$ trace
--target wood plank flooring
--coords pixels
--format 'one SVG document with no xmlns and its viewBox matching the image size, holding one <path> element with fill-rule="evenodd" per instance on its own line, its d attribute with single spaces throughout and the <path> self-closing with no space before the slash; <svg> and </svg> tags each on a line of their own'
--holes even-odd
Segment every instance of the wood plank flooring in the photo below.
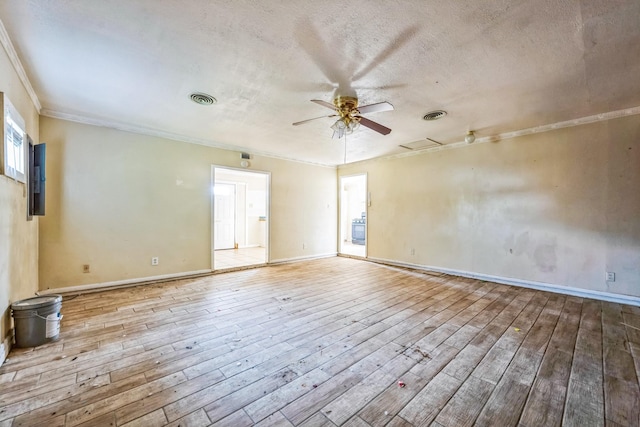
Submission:
<svg viewBox="0 0 640 427">
<path fill-rule="evenodd" d="M 472 280 L 394 268 L 358 260 L 338 257 L 68 297 L 63 302 L 60 340 L 32 349 L 14 349 L 0 371 L 0 427 L 7 426 L 306 426 L 558 426 L 640 426 L 639 388 L 640 356 L 640 308 Z"/>
</svg>

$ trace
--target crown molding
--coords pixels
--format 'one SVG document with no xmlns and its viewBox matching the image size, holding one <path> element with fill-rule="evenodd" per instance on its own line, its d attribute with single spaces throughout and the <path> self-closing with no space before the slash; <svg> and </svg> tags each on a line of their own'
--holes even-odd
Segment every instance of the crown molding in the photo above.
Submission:
<svg viewBox="0 0 640 427">
<path fill-rule="evenodd" d="M 338 169 L 335 165 L 313 162 L 282 156 L 267 152 L 253 150 L 245 147 L 223 144 L 200 138 L 189 137 L 184 135 L 129 124 L 110 120 L 94 118 L 82 115 L 61 112 L 44 108 L 41 110 L 40 114 L 47 117 L 100 127 L 110 128 L 121 131 L 189 143 L 230 151 L 244 152 L 248 152 L 253 155 L 287 161 L 328 168 L 333 169 Z"/>
<path fill-rule="evenodd" d="M 3 46 L 17 74 L 34 105 L 39 114 L 42 109 L 42 107 L 37 95 L 29 79 L 17 53 L 2 21 L 0 19 L 0 42 Z"/>
<path fill-rule="evenodd" d="M 482 137 L 476 137 L 475 141 L 470 144 L 464 141 L 464 140 L 436 147 L 379 157 L 336 166 L 340 169 L 357 165 L 362 165 L 378 161 L 408 157 L 445 150 L 455 149 L 490 142 L 496 142 L 523 136 L 547 132 L 560 129 L 584 125 L 629 116 L 640 114 L 640 106 L 628 108 L 584 117 L 556 123 L 537 126 L 490 136 Z"/>
</svg>

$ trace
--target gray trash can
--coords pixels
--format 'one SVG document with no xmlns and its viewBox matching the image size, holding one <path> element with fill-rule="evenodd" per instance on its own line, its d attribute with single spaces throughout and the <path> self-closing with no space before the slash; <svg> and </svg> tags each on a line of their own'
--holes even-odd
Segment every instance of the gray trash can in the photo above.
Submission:
<svg viewBox="0 0 640 427">
<path fill-rule="evenodd" d="M 34 347 L 49 342 L 57 340 L 59 335 L 61 315 L 60 311 L 62 303 L 62 296 L 58 295 L 49 295 L 25 299 L 12 303 L 11 307 L 15 325 L 15 343 L 16 347 Z"/>
</svg>

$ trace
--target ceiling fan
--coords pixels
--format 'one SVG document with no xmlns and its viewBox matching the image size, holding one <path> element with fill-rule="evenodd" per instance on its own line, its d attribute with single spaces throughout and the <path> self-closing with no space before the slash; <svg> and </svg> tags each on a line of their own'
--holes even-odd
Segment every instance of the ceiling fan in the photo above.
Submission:
<svg viewBox="0 0 640 427">
<path fill-rule="evenodd" d="M 386 135 L 390 133 L 391 129 L 362 116 L 362 114 L 377 112 L 390 111 L 394 109 L 393 105 L 388 102 L 382 102 L 358 107 L 358 98 L 350 96 L 338 96 L 334 99 L 333 104 L 322 100 L 310 100 L 315 103 L 333 110 L 336 114 L 309 119 L 293 123 L 294 126 L 306 123 L 313 120 L 328 117 L 339 117 L 331 127 L 334 131 L 333 137 L 341 138 L 345 135 L 350 134 L 361 125 L 373 130 L 381 134 Z"/>
</svg>

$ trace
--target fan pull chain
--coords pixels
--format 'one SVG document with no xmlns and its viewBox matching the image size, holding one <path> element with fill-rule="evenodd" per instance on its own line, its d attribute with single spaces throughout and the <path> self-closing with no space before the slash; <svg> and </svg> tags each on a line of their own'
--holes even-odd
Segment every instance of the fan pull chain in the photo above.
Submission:
<svg viewBox="0 0 640 427">
<path fill-rule="evenodd" d="M 344 163 L 346 166 L 347 152 L 347 136 L 345 132 L 345 136 L 344 151 Z"/>
</svg>

